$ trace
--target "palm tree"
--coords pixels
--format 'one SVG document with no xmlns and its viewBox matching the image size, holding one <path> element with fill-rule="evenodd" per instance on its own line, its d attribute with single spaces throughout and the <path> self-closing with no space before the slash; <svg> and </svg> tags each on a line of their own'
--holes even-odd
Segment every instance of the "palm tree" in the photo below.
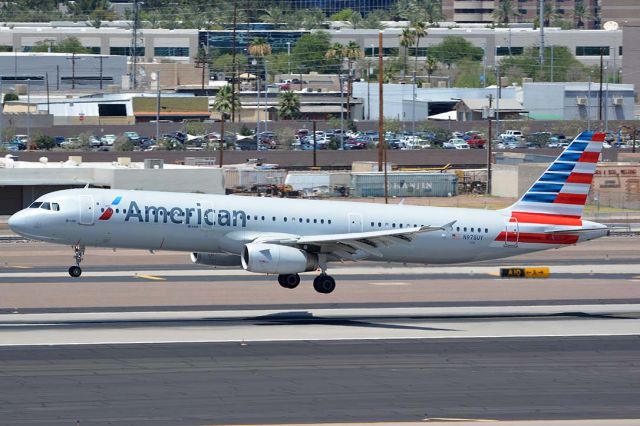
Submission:
<svg viewBox="0 0 640 426">
<path fill-rule="evenodd" d="M 436 24 L 444 19 L 444 16 L 442 12 L 442 5 L 440 0 L 423 0 L 420 5 L 421 11 L 421 15 L 424 15 L 425 19 L 428 23 L 432 25 Z"/>
<path fill-rule="evenodd" d="M 300 99 L 299 95 L 294 92 L 289 90 L 280 93 L 279 98 L 279 116 L 286 119 L 292 119 L 297 118 L 300 112 Z"/>
<path fill-rule="evenodd" d="M 408 48 L 414 44 L 415 40 L 415 33 L 409 28 L 404 28 L 400 36 L 400 44 L 404 49 L 404 59 L 403 57 L 404 62 L 403 71 L 406 77 L 407 68 Z"/>
<path fill-rule="evenodd" d="M 576 28 L 584 28 L 586 21 L 592 18 L 587 7 L 584 3 L 584 0 L 576 0 L 573 12 L 573 16 L 575 21 Z"/>
<path fill-rule="evenodd" d="M 513 17 L 518 16 L 518 12 L 514 8 L 512 0 L 499 0 L 498 7 L 494 10 L 493 15 L 494 20 L 498 23 L 506 25 L 510 24 L 510 18 Z"/>
<path fill-rule="evenodd" d="M 361 24 L 363 20 L 363 19 L 362 15 L 358 12 L 357 11 L 353 11 L 350 16 L 348 21 L 350 25 L 353 29 L 357 29 Z"/>
<path fill-rule="evenodd" d="M 414 26 L 414 30 L 415 42 L 416 46 L 415 57 L 414 70 L 417 70 L 418 54 L 419 45 L 420 39 L 427 36 L 427 28 L 425 23 L 421 21 L 422 22 L 416 22 Z"/>
<path fill-rule="evenodd" d="M 265 23 L 278 24 L 285 22 L 285 13 L 283 9 L 279 7 L 274 5 L 266 9 L 264 14 L 260 16 L 260 20 Z"/>
<path fill-rule="evenodd" d="M 350 41 L 345 47 L 344 45 L 343 53 L 347 60 L 348 68 L 348 78 L 347 101 L 347 113 L 349 118 L 351 118 L 350 111 L 350 98 L 352 91 L 352 76 L 353 72 L 352 67 L 353 63 L 359 59 L 363 58 L 364 56 L 363 52 L 358 44 L 354 41 Z"/>
<path fill-rule="evenodd" d="M 426 60 L 425 64 L 428 77 L 428 82 L 431 83 L 431 76 L 433 72 L 437 70 L 438 66 L 438 62 L 436 58 L 430 55 L 429 55 Z"/>
<path fill-rule="evenodd" d="M 239 111 L 241 108 L 240 98 L 235 90 L 234 86 L 228 84 L 223 86 L 216 95 L 212 107 L 214 111 L 220 112 L 221 116 L 221 129 L 220 144 L 219 148 L 220 152 L 220 168 L 223 164 L 223 154 L 225 139 L 225 133 L 224 124 L 228 115 L 233 111 Z"/>
<path fill-rule="evenodd" d="M 268 43 L 266 39 L 262 37 L 256 37 L 251 41 L 247 51 L 253 56 L 256 57 L 263 57 L 271 54 L 271 47 Z"/>
<path fill-rule="evenodd" d="M 544 21 L 544 26 L 550 26 L 551 22 L 555 21 L 558 16 L 553 3 L 548 1 L 544 1 L 543 13 Z"/>
</svg>

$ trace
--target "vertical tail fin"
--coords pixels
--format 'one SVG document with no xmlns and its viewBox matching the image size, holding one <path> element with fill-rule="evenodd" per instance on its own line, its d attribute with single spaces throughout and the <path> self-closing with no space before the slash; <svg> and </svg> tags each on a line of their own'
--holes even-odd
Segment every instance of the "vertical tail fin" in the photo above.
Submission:
<svg viewBox="0 0 640 426">
<path fill-rule="evenodd" d="M 550 166 L 545 172 L 517 202 L 507 209 L 514 212 L 537 213 L 581 218 L 598 160 L 602 151 L 605 133 L 583 132 L 577 136 L 574 140 Z"/>
</svg>

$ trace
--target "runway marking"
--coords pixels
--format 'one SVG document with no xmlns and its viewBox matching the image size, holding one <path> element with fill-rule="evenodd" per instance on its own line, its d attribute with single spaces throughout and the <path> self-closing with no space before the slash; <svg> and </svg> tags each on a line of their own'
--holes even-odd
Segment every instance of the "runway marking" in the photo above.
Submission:
<svg viewBox="0 0 640 426">
<path fill-rule="evenodd" d="M 369 283 L 370 285 L 381 286 L 407 286 L 412 285 L 411 283 L 403 282 L 385 282 L 381 283 Z"/>
<path fill-rule="evenodd" d="M 478 419 L 456 418 L 426 418 L 422 421 L 429 422 L 498 422 L 498 420 L 492 419 Z"/>
<path fill-rule="evenodd" d="M 31 269 L 33 268 L 29 266 L 11 265 L 5 265 L 5 268 L 16 269 Z"/>
<path fill-rule="evenodd" d="M 165 281 L 167 279 L 160 277 L 151 275 L 143 274 L 134 274 L 135 279 L 136 278 L 139 278 L 151 280 L 161 281 Z"/>
</svg>

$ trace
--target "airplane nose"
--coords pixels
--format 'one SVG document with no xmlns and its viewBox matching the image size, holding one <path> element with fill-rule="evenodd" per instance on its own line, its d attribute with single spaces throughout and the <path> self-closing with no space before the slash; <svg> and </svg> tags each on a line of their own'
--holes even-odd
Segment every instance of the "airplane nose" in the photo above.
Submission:
<svg viewBox="0 0 640 426">
<path fill-rule="evenodd" d="M 26 215 L 22 212 L 17 212 L 10 217 L 8 221 L 8 225 L 10 229 L 14 232 L 18 234 L 23 234 L 27 226 L 27 222 Z"/>
</svg>

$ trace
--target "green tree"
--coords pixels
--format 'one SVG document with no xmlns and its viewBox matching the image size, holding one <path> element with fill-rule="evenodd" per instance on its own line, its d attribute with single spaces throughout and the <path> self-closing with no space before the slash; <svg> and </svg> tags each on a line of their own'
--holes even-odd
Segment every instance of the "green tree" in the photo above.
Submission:
<svg viewBox="0 0 640 426">
<path fill-rule="evenodd" d="M 391 19 L 388 12 L 381 10 L 374 10 L 376 11 L 369 12 L 364 19 L 361 24 L 361 28 L 372 29 L 383 29 L 384 27 L 381 21 L 387 21 Z"/>
<path fill-rule="evenodd" d="M 233 73 L 233 56 L 230 54 L 222 54 L 224 55 L 214 56 L 212 66 L 213 70 L 219 72 L 223 72 L 229 75 Z M 247 55 L 241 54 L 236 54 L 236 64 L 246 64 L 248 59 Z"/>
<path fill-rule="evenodd" d="M 403 58 L 403 72 L 405 79 L 407 72 L 408 48 L 415 43 L 416 36 L 414 32 L 409 28 L 404 28 L 400 36 L 400 46 L 402 46 L 404 51 Z"/>
<path fill-rule="evenodd" d="M 216 95 L 212 107 L 213 110 L 221 113 L 223 116 L 228 114 L 232 112 L 234 102 L 235 100 L 235 111 L 239 111 L 241 109 L 240 98 L 236 90 L 235 97 L 234 94 L 234 86 L 227 84 L 220 89 Z"/>
<path fill-rule="evenodd" d="M 414 70 L 417 70 L 418 66 L 418 54 L 420 39 L 426 37 L 428 33 L 427 32 L 427 28 L 425 22 L 416 22 L 414 26 L 414 31 L 413 29 L 415 40 L 415 45 Z"/>
<path fill-rule="evenodd" d="M 285 18 L 286 14 L 284 10 L 280 7 L 276 5 L 272 5 L 266 9 L 264 14 L 260 18 L 261 21 L 266 23 L 277 24 L 283 23 L 287 20 Z"/>
<path fill-rule="evenodd" d="M 77 54 L 90 53 L 90 50 L 82 45 L 82 44 L 78 38 L 73 36 L 71 36 L 66 38 L 58 43 L 50 43 L 46 41 L 41 41 L 37 42 L 32 48 L 32 52 L 48 52 L 51 48 L 51 52 L 60 53 L 75 53 Z"/>
<path fill-rule="evenodd" d="M 511 18 L 520 15 L 516 9 L 513 4 L 513 0 L 499 0 L 498 7 L 494 10 L 493 14 L 493 18 L 497 23 L 507 25 L 510 23 Z"/>
<path fill-rule="evenodd" d="M 345 8 L 331 15 L 329 18 L 330 21 L 349 21 L 351 18 L 354 12 L 351 8 Z"/>
<path fill-rule="evenodd" d="M 255 37 L 250 43 L 248 49 L 249 55 L 256 57 L 264 57 L 270 54 L 272 50 L 266 39 L 262 37 Z"/>
<path fill-rule="evenodd" d="M 483 49 L 475 46 L 461 36 L 446 36 L 441 43 L 432 47 L 433 54 L 440 62 L 445 64 L 450 68 L 452 64 L 456 64 L 465 59 L 470 59 L 476 61 L 482 60 L 483 56 Z"/>
<path fill-rule="evenodd" d="M 362 15 L 358 12 L 357 11 L 353 11 L 353 12 L 349 18 L 348 21 L 353 30 L 354 29 L 362 28 L 363 19 Z"/>
<path fill-rule="evenodd" d="M 279 98 L 279 116 L 285 119 L 293 119 L 297 118 L 300 112 L 300 99 L 299 95 L 292 91 L 285 91 L 280 93 Z"/>
<path fill-rule="evenodd" d="M 551 22 L 555 21 L 558 17 L 559 16 L 555 8 L 555 2 L 548 1 L 544 1 L 543 14 L 544 22 L 544 26 L 549 26 Z"/>
<path fill-rule="evenodd" d="M 35 136 L 34 140 L 35 146 L 36 144 L 37 149 L 44 150 L 48 150 L 56 147 L 56 145 L 55 141 L 52 137 L 45 135 L 40 134 Z"/>
<path fill-rule="evenodd" d="M 575 28 L 585 28 L 585 22 L 593 17 L 590 15 L 588 6 L 586 6 L 584 0 L 576 0 L 574 7 L 573 14 L 574 21 L 575 25 Z"/>
<path fill-rule="evenodd" d="M 331 73 L 335 72 L 339 69 L 340 61 L 336 58 L 326 56 L 327 51 L 331 48 L 330 37 L 329 33 L 323 31 L 319 31 L 312 34 L 303 34 L 292 48 L 291 56 L 292 64 L 298 72 L 316 71 L 322 73 Z"/>
<path fill-rule="evenodd" d="M 458 87 L 477 88 L 482 87 L 481 76 L 483 72 L 483 68 L 482 63 L 468 59 L 464 59 L 458 63 L 458 73 L 454 81 L 454 86 Z M 491 85 L 495 83 L 495 79 L 492 73 L 486 76 L 487 80 L 486 85 Z"/>
<path fill-rule="evenodd" d="M 6 104 L 6 102 L 13 101 L 18 101 L 20 96 L 15 93 L 11 92 L 4 94 L 3 104 Z"/>
<path fill-rule="evenodd" d="M 553 81 L 580 81 L 588 75 L 588 69 L 583 64 L 579 62 L 568 48 L 564 46 L 555 46 L 553 47 L 545 47 L 545 57 L 550 59 L 551 53 L 551 49 L 553 49 Z M 525 49 L 522 55 L 505 58 L 501 63 L 501 67 L 503 72 L 507 73 L 511 72 L 512 68 L 516 68 L 524 76 L 540 81 L 551 81 L 551 61 L 546 61 L 542 71 L 540 70 L 539 55 L 539 47 L 533 46 Z"/>
</svg>

